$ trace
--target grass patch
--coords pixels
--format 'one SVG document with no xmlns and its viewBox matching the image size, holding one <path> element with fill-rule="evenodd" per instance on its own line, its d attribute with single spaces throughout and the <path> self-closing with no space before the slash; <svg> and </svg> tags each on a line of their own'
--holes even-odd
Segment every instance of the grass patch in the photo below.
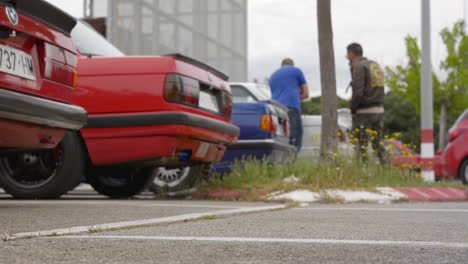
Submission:
<svg viewBox="0 0 468 264">
<path fill-rule="evenodd" d="M 345 204 L 345 202 L 344 198 L 340 197 L 335 197 L 331 196 L 326 192 L 322 192 L 321 194 L 320 203 L 325 204 Z"/>
<path fill-rule="evenodd" d="M 204 216 L 197 219 L 199 221 L 206 221 L 217 220 L 218 218 L 219 217 L 212 215 L 208 215 L 210 216 Z"/>
<path fill-rule="evenodd" d="M 90 227 L 88 230 L 88 231 L 90 234 L 94 234 L 107 232 L 110 230 L 100 227 Z"/>
<path fill-rule="evenodd" d="M 461 184 L 452 182 L 428 183 L 424 181 L 419 173 L 409 170 L 404 171 L 388 166 L 373 163 L 365 164 L 359 163 L 352 160 L 345 160 L 330 162 L 321 162 L 309 160 L 298 160 L 286 165 L 280 165 L 270 164 L 264 161 L 254 160 L 244 160 L 235 164 L 231 173 L 222 177 L 215 177 L 212 181 L 201 183 L 198 189 L 207 191 L 216 189 L 237 190 L 241 191 L 242 195 L 245 200 L 253 200 L 258 199 L 259 194 L 266 194 L 278 191 L 290 191 L 299 189 L 303 189 L 318 192 L 325 190 L 335 189 L 346 190 L 374 190 L 378 187 L 412 187 L 419 186 L 444 187 L 448 186 L 453 187 L 461 187 Z M 301 181 L 290 185 L 283 180 L 293 175 Z"/>
</svg>

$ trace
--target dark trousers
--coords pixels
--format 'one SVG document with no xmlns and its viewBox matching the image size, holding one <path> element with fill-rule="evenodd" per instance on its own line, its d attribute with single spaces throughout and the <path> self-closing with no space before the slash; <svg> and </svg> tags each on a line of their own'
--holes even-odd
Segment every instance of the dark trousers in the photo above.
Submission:
<svg viewBox="0 0 468 264">
<path fill-rule="evenodd" d="M 354 142 L 356 146 L 356 152 L 358 159 L 364 162 L 367 162 L 369 157 L 369 151 L 368 147 L 370 142 L 372 146 L 373 151 L 379 159 L 382 164 L 386 162 L 385 155 L 385 151 L 383 142 L 384 126 L 384 114 L 358 114 L 353 116 L 353 132 Z"/>
<path fill-rule="evenodd" d="M 290 144 L 297 147 L 298 151 L 300 151 L 302 147 L 303 135 L 303 128 L 302 117 L 300 111 L 294 108 L 289 108 L 288 114 L 289 118 L 290 126 Z"/>
</svg>

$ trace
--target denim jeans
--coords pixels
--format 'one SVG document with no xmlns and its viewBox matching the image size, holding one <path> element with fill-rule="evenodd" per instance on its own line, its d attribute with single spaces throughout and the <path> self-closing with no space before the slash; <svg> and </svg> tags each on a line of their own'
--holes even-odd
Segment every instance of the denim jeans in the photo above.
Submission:
<svg viewBox="0 0 468 264">
<path fill-rule="evenodd" d="M 303 135 L 303 127 L 302 118 L 301 114 L 299 110 L 294 108 L 289 108 L 288 114 L 289 118 L 290 126 L 290 144 L 297 147 L 298 151 L 300 151 L 302 147 Z"/>
</svg>

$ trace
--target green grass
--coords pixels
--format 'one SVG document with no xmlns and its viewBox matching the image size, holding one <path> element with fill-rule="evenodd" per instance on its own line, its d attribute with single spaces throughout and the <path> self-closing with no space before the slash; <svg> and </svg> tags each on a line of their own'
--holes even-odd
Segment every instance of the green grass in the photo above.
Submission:
<svg viewBox="0 0 468 264">
<path fill-rule="evenodd" d="M 204 216 L 197 219 L 197 220 L 202 221 L 206 221 L 217 220 L 218 218 L 217 216 L 211 215 L 209 216 Z"/>
<path fill-rule="evenodd" d="M 243 193 L 247 200 L 255 200 L 259 194 L 266 194 L 277 191 L 287 191 L 300 189 L 304 189 L 318 192 L 329 189 L 354 190 L 374 190 L 378 187 L 399 187 L 422 186 L 443 186 L 460 187 L 463 185 L 456 183 L 425 183 L 419 173 L 410 170 L 404 171 L 387 166 L 382 166 L 378 164 L 364 164 L 355 162 L 350 160 L 346 160 L 331 162 L 321 162 L 309 160 L 299 160 L 287 165 L 280 165 L 268 164 L 267 162 L 255 160 L 245 160 L 234 165 L 231 173 L 222 177 L 217 177 L 209 182 L 202 183 L 199 189 L 204 190 L 221 189 L 238 190 Z M 290 184 L 284 183 L 284 179 L 293 175 L 301 180 L 296 184 Z"/>
</svg>

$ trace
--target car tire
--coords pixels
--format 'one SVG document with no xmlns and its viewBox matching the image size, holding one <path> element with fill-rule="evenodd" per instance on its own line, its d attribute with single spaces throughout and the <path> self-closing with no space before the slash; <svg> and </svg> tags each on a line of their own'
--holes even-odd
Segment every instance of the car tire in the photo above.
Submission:
<svg viewBox="0 0 468 264">
<path fill-rule="evenodd" d="M 198 179 L 208 176 L 210 172 L 206 165 L 194 165 L 192 166 L 187 166 L 179 168 L 171 169 L 164 167 L 159 167 L 154 170 L 154 179 L 153 183 L 150 187 L 149 190 L 155 193 L 165 193 L 163 192 L 174 193 L 192 189 L 195 185 Z"/>
<path fill-rule="evenodd" d="M 463 163 L 460 169 L 459 176 L 459 177 L 463 182 L 466 185 L 468 185 L 468 159 L 466 159 Z"/>
<path fill-rule="evenodd" d="M 54 150 L 40 150 L 24 153 L 14 153 L 0 157 L 0 184 L 4 190 L 16 199 L 57 199 L 80 184 L 80 178 L 84 171 L 84 153 L 82 143 L 78 135 L 73 132 L 67 132 L 62 141 Z"/>
<path fill-rule="evenodd" d="M 115 168 L 107 168 L 103 169 L 96 169 L 92 170 L 91 174 L 88 178 L 89 183 L 94 189 L 96 191 L 101 194 L 114 199 L 127 199 L 139 194 L 151 185 L 155 176 L 153 173 L 152 169 L 139 169 L 131 168 L 133 169 Z"/>
</svg>

